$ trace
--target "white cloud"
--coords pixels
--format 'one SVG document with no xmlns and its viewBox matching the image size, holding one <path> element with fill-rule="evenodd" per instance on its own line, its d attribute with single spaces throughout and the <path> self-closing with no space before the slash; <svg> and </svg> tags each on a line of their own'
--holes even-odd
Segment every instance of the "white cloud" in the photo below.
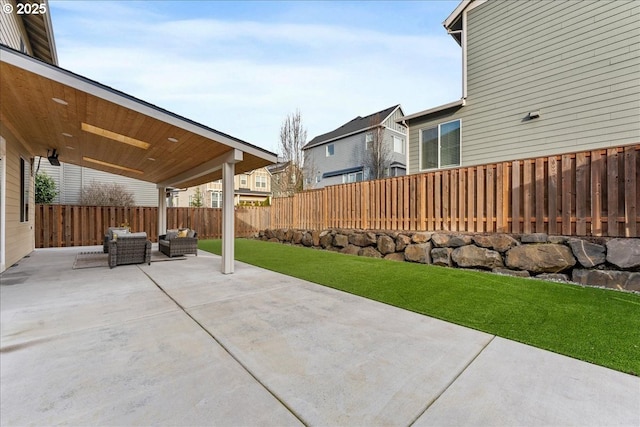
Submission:
<svg viewBox="0 0 640 427">
<path fill-rule="evenodd" d="M 143 16 L 127 3 L 54 2 L 61 21 L 53 17 L 61 66 L 224 132 L 271 150 L 277 150 L 280 123 L 286 114 L 300 108 L 310 138 L 331 130 L 358 115 L 366 115 L 400 102 L 407 114 L 457 99 L 460 95 L 460 50 L 447 35 L 424 35 L 389 33 L 379 29 L 362 29 L 332 24 L 274 23 L 245 20 L 229 21 L 218 18 L 173 19 L 156 12 Z"/>
</svg>

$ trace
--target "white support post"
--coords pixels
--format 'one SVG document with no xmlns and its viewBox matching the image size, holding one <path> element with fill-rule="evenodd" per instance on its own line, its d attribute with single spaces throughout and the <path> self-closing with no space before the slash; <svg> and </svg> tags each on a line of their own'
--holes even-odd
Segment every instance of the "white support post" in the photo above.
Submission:
<svg viewBox="0 0 640 427">
<path fill-rule="evenodd" d="M 223 206 L 222 207 L 222 274 L 232 274 L 234 271 L 234 240 L 235 236 L 234 229 L 234 185 L 235 163 L 231 162 L 225 162 L 222 167 Z"/>
<path fill-rule="evenodd" d="M 158 187 L 158 236 L 166 234 L 167 224 L 167 208 L 166 187 Z"/>
</svg>

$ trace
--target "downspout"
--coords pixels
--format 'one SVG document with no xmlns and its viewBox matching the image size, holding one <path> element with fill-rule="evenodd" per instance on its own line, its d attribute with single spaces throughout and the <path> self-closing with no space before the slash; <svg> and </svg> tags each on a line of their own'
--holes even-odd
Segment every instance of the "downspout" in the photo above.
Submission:
<svg viewBox="0 0 640 427">
<path fill-rule="evenodd" d="M 405 127 L 406 143 L 405 156 L 406 170 L 406 174 L 409 175 L 410 173 L 410 165 L 409 161 L 410 157 L 409 154 L 409 150 L 410 145 L 409 142 L 409 138 L 410 130 L 408 125 L 407 124 L 406 120 L 402 119 L 401 124 Z"/>
</svg>

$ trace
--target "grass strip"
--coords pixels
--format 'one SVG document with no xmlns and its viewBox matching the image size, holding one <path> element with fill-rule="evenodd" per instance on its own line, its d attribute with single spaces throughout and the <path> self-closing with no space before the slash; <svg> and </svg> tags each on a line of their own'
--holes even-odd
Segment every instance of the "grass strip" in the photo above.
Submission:
<svg viewBox="0 0 640 427">
<path fill-rule="evenodd" d="M 423 314 L 634 375 L 640 375 L 640 295 L 603 289 L 497 275 L 475 271 L 352 256 L 309 248 L 236 238 L 235 252 L 236 260 Z M 217 254 L 221 253 L 221 240 L 199 240 L 198 248 Z"/>
</svg>

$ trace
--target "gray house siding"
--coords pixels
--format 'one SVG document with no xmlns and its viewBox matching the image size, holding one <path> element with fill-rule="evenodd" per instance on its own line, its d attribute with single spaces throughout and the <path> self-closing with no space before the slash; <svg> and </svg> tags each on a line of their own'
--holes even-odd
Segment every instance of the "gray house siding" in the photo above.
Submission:
<svg viewBox="0 0 640 427">
<path fill-rule="evenodd" d="M 338 184 L 342 183 L 342 176 L 338 176 L 322 178 L 323 174 L 338 171 L 355 167 L 363 166 L 363 157 L 365 145 L 365 132 L 361 132 L 341 139 L 307 149 L 305 155 L 305 183 L 312 181 L 304 188 L 320 188 L 330 185 Z M 332 144 L 334 147 L 334 155 L 326 157 L 326 147 Z M 316 183 L 316 177 L 320 177 L 320 181 Z"/>
<path fill-rule="evenodd" d="M 367 131 L 353 135 L 305 150 L 305 188 L 318 188 L 343 183 L 342 175 L 322 178 L 323 174 L 346 170 L 357 167 L 363 167 L 365 162 L 365 139 Z M 406 153 L 406 134 L 402 125 L 398 131 L 385 130 L 384 141 L 391 146 L 391 162 L 406 164 L 406 154 L 392 152 L 392 134 L 404 141 Z M 326 157 L 326 146 L 334 144 L 334 155 Z M 384 123 L 396 127 L 392 121 L 399 118 L 403 115 L 400 114 Z M 316 182 L 316 176 L 320 177 L 320 181 Z M 364 179 L 368 179 L 365 171 Z"/>
<path fill-rule="evenodd" d="M 42 158 L 39 170 L 47 173 L 55 182 L 56 188 L 59 193 L 54 200 L 54 203 L 61 204 L 80 204 L 81 188 L 92 183 L 92 181 L 110 183 L 114 182 L 122 185 L 132 193 L 137 206 L 158 206 L 158 193 L 155 184 L 133 179 L 88 168 L 65 163 L 61 163 L 59 167 L 50 165 L 46 158 Z"/>
<path fill-rule="evenodd" d="M 630 144 L 640 142 L 640 3 L 632 1 L 597 1 L 511 2 L 491 0 L 469 11 L 466 20 L 467 42 L 467 97 L 465 106 L 437 114 L 410 120 L 410 144 L 409 157 L 410 173 L 420 172 L 419 154 L 420 130 L 452 119 L 461 119 L 461 165 L 464 166 Z M 530 111 L 540 111 L 540 118 L 527 120 Z"/>
</svg>

